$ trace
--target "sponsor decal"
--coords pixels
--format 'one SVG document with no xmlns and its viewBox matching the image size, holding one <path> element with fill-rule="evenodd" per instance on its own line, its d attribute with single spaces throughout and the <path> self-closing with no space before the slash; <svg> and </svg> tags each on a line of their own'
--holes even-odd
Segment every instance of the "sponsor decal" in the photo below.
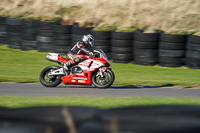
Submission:
<svg viewBox="0 0 200 133">
<path fill-rule="evenodd" d="M 82 73 L 78 74 L 80 73 L 75 74 L 78 75 L 85 75 Z"/>
<path fill-rule="evenodd" d="M 89 69 L 86 71 L 94 71 L 96 69 L 91 68 L 93 69 Z"/>
<path fill-rule="evenodd" d="M 79 80 L 77 81 L 80 83 L 85 83 L 87 81 Z"/>
<path fill-rule="evenodd" d="M 78 64 L 80 65 L 87 66 L 91 63 L 89 62 L 85 61 L 81 63 Z"/>
<path fill-rule="evenodd" d="M 73 77 L 73 79 L 78 79 L 83 80 L 87 80 L 87 78 L 81 77 Z"/>
</svg>

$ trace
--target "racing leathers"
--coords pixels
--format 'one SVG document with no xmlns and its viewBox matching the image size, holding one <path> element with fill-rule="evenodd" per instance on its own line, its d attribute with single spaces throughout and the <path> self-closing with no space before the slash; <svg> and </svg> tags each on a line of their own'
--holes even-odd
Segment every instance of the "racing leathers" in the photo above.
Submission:
<svg viewBox="0 0 200 133">
<path fill-rule="evenodd" d="M 77 45 L 76 43 L 71 50 L 67 53 L 67 58 L 71 61 L 69 61 L 64 64 L 64 68 L 67 69 L 68 69 L 69 66 L 78 64 L 78 63 L 83 61 L 85 59 L 79 55 L 81 55 L 86 54 L 90 56 L 93 56 L 93 52 L 92 52 L 86 48 L 89 46 L 82 41 L 79 41 L 78 43 L 77 41 Z"/>
</svg>

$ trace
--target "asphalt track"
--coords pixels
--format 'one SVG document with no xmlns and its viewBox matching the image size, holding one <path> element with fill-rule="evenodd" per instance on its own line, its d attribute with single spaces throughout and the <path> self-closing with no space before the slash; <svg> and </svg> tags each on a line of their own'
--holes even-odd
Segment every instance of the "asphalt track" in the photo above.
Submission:
<svg viewBox="0 0 200 133">
<path fill-rule="evenodd" d="M 154 86 L 132 86 L 114 85 L 109 88 L 105 89 L 100 89 L 90 86 L 88 86 L 66 85 L 62 84 L 57 87 L 53 88 L 48 88 L 44 87 L 40 84 L 39 83 L 35 84 L 13 83 L 0 83 L 0 96 L 31 96 L 35 97 L 44 96 L 78 96 L 99 97 L 117 97 L 138 96 L 159 97 L 183 97 L 200 98 L 200 89 L 191 89 L 171 88 L 161 88 Z"/>
</svg>

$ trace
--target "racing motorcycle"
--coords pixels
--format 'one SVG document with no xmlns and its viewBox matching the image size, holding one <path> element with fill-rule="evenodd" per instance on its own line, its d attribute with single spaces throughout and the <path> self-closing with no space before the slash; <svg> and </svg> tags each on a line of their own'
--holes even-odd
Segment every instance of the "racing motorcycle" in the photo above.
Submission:
<svg viewBox="0 0 200 133">
<path fill-rule="evenodd" d="M 115 79 L 115 76 L 113 72 L 109 67 L 110 63 L 105 53 L 100 49 L 98 50 L 94 50 L 94 55 L 93 57 L 85 55 L 81 55 L 85 60 L 74 66 L 69 67 L 69 69 L 67 70 L 63 68 L 63 64 L 70 60 L 62 58 L 61 54 L 53 53 L 48 53 L 46 57 L 47 60 L 58 63 L 61 67 L 55 66 L 49 66 L 43 69 L 40 75 L 40 81 L 43 86 L 48 87 L 55 87 L 57 86 L 63 81 L 65 85 L 69 84 L 86 85 L 93 85 L 98 88 L 106 88 L 110 87 L 113 83 Z"/>
</svg>

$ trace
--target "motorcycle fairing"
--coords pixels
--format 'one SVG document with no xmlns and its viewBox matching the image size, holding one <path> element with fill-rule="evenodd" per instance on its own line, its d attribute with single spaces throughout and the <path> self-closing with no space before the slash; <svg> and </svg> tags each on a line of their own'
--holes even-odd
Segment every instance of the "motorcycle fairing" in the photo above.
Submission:
<svg viewBox="0 0 200 133">
<path fill-rule="evenodd" d="M 65 84 L 69 84 L 67 83 L 74 84 L 78 84 L 91 85 L 91 78 L 92 72 L 93 72 L 103 65 L 104 64 L 91 59 L 87 59 L 89 60 L 86 60 L 78 64 L 79 67 L 83 70 L 82 74 L 76 73 L 78 74 L 73 74 L 62 77 L 61 79 L 64 83 Z"/>
<path fill-rule="evenodd" d="M 105 57 L 101 56 L 102 57 L 93 59 L 92 57 L 85 55 L 79 55 L 86 59 L 85 61 L 79 63 L 78 66 L 84 71 L 80 74 L 78 74 L 78 73 L 65 76 L 64 75 L 61 79 L 64 83 L 65 84 L 78 84 L 91 85 L 91 79 L 92 73 L 98 69 L 100 69 L 100 74 L 103 75 L 101 74 L 107 70 L 110 65 L 110 64 L 106 59 L 105 61 Z M 105 67 L 101 67 L 104 66 L 105 63 Z"/>
<path fill-rule="evenodd" d="M 60 79 L 64 82 L 64 84 L 70 83 L 71 84 L 78 84 L 91 85 L 91 79 L 90 81 L 91 75 L 92 74 L 88 74 L 87 78 L 84 74 L 80 75 L 82 74 L 70 74 L 72 75 L 65 76 Z"/>
</svg>

